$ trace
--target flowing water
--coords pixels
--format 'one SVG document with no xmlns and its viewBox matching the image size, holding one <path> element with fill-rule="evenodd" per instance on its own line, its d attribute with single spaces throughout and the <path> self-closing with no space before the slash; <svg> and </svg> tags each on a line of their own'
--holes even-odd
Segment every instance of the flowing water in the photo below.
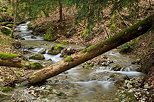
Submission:
<svg viewBox="0 0 154 102">
<path fill-rule="evenodd" d="M 49 79 L 45 82 L 39 85 L 31 86 L 24 86 L 20 84 L 16 85 L 16 86 L 13 91 L 9 93 L 10 96 L 1 100 L 0 98 L 0 101 L 9 102 L 63 102 L 114 102 L 119 100 L 119 97 L 115 94 L 117 91 L 117 86 L 116 88 L 115 83 L 117 80 L 121 80 L 126 77 L 137 77 L 142 75 L 144 75 L 140 72 L 135 71 L 141 66 L 134 64 L 130 63 L 135 60 L 127 56 L 121 54 L 115 49 L 113 50 L 105 53 L 104 55 L 108 57 L 108 60 L 114 62 L 105 66 L 97 66 L 97 65 L 93 67 L 81 65 L 75 67 L 67 71 Z M 57 43 L 55 43 L 44 41 L 43 42 L 43 37 L 39 36 L 36 36 L 32 35 L 32 31 L 27 30 L 27 24 L 30 22 L 26 22 L 28 23 L 21 24 L 16 28 L 17 32 L 16 31 L 15 35 L 25 39 L 26 40 L 20 41 L 26 46 L 24 50 L 25 50 L 31 53 L 37 53 L 45 49 L 47 50 Z M 62 54 L 52 55 L 46 53 L 42 55 L 46 58 L 42 61 L 48 61 L 52 60 L 53 63 L 57 62 L 63 59 L 63 58 L 59 56 Z M 75 48 L 85 48 L 82 46 L 69 44 L 68 45 L 64 45 L 67 49 L 68 47 Z M 121 69 L 117 71 L 113 70 L 114 66 L 115 66 L 120 64 L 121 68 Z M 28 59 L 31 61 L 35 61 L 37 60 Z M 24 55 L 28 56 L 30 55 L 26 54 Z"/>
</svg>

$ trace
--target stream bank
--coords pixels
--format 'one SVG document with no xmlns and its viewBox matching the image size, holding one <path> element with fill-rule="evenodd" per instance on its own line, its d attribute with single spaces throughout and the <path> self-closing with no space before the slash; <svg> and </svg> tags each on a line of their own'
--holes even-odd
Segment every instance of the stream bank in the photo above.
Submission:
<svg viewBox="0 0 154 102">
<path fill-rule="evenodd" d="M 108 102 L 121 101 L 126 98 L 124 96 L 122 100 L 117 94 L 114 94 L 118 92 L 118 88 L 124 84 L 125 79 L 130 80 L 132 79 L 130 78 L 138 78 L 144 75 L 143 73 L 136 71 L 141 67 L 137 63 L 133 64 L 132 62 L 137 61 L 134 59 L 130 58 L 126 55 L 123 55 L 119 53 L 117 49 L 116 49 L 103 54 L 99 63 L 96 63 L 94 59 L 92 62 L 92 60 L 85 63 L 67 71 L 47 80 L 47 81 L 39 85 L 33 86 L 23 86 L 20 84 L 16 85 L 16 86 L 13 91 L 10 91 L 10 93 L 6 95 L 8 96 L 3 98 L 2 97 L 1 101 L 8 102 L 16 101 L 41 102 L 103 102 Z M 31 31 L 27 32 L 26 24 L 23 24 L 17 27 L 21 28 L 20 29 L 19 35 L 20 34 L 27 39 L 21 41 L 24 46 L 24 47 L 23 51 L 28 52 L 28 54 L 25 54 L 27 57 L 29 53 L 32 53 L 38 53 L 39 50 L 43 48 L 47 50 L 57 43 L 46 42 L 39 38 L 31 36 Z M 45 58 L 43 61 L 47 60 L 52 59 L 53 63 L 54 63 L 62 59 L 60 56 L 61 53 L 56 55 L 50 55 L 45 52 L 45 54 L 43 54 Z M 67 48 L 80 48 L 78 47 L 84 48 L 83 46 L 75 45 L 70 45 L 72 44 L 64 46 Z M 130 99 L 133 102 L 135 102 L 133 95 Z M 125 86 L 131 88 L 129 84 Z M 124 101 L 126 102 L 130 101 L 129 100 L 129 99 Z M 29 61 L 37 61 L 35 60 L 29 59 L 31 60 Z M 133 91 L 132 92 L 130 91 L 131 95 Z"/>
</svg>

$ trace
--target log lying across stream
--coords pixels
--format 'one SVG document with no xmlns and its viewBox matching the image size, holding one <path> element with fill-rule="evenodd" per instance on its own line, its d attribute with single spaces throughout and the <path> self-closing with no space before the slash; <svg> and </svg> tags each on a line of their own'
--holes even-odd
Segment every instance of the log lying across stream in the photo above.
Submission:
<svg viewBox="0 0 154 102">
<path fill-rule="evenodd" d="M 29 83 L 32 84 L 38 83 L 43 81 L 49 78 L 59 74 L 82 63 L 93 58 L 106 52 L 133 39 L 153 29 L 154 29 L 154 14 L 152 14 L 152 15 L 143 20 L 136 24 L 128 28 L 123 30 L 123 31 L 112 37 L 100 42 L 96 43 L 96 44 L 89 47 L 79 52 L 67 57 L 64 59 L 58 62 L 53 64 L 48 67 L 35 72 L 29 75 L 28 80 Z"/>
<path fill-rule="evenodd" d="M 93 58 L 106 52 L 133 39 L 149 31 L 154 29 L 154 14 L 152 14 L 152 15 L 143 20 L 136 24 L 126 29 L 125 29 L 119 33 L 112 37 L 97 43 L 96 44 L 84 49 L 84 50 L 81 51 L 65 58 L 65 59 L 53 64 L 48 67 L 35 72 L 29 75 L 27 79 L 26 80 L 31 84 L 33 84 L 41 82 L 49 78 L 59 74 L 82 63 Z M 10 54 L 9 56 L 9 60 L 5 60 L 6 55 L 8 58 L 8 55 L 7 55 L 3 53 L 0 54 L 4 56 L 0 56 L 3 58 L 0 58 L 0 65 L 3 66 L 10 66 L 17 67 L 21 67 L 24 65 L 19 61 L 20 62 L 15 62 L 11 60 L 13 58 L 17 56 L 12 54 L 10 59 Z"/>
</svg>

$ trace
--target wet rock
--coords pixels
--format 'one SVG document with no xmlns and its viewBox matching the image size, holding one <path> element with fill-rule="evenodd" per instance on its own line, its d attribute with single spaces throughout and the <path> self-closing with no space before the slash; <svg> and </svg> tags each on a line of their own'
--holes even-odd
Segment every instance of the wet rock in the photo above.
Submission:
<svg viewBox="0 0 154 102">
<path fill-rule="evenodd" d="M 41 54 L 35 54 L 31 56 L 30 55 L 29 59 L 40 60 L 42 60 L 46 58 Z"/>
<path fill-rule="evenodd" d="M 123 74 L 114 73 L 109 76 L 114 80 L 123 80 L 128 79 L 128 76 Z"/>
<path fill-rule="evenodd" d="M 32 69 L 40 69 L 44 67 L 38 62 L 30 62 L 29 68 Z"/>
<path fill-rule="evenodd" d="M 14 38 L 17 39 L 21 40 L 25 40 L 25 38 L 23 38 L 19 35 L 14 35 Z"/>
<path fill-rule="evenodd" d="M 42 49 L 37 53 L 44 54 L 45 54 L 46 50 L 47 49 Z"/>
<path fill-rule="evenodd" d="M 60 44 L 55 44 L 57 45 L 54 45 L 51 49 L 47 51 L 47 54 L 55 55 L 59 54 L 62 50 L 63 49 L 65 48 Z"/>
<path fill-rule="evenodd" d="M 32 39 L 36 39 L 36 36 L 31 36 Z"/>
<path fill-rule="evenodd" d="M 114 65 L 115 66 L 111 69 L 115 71 L 120 71 L 122 67 L 118 64 Z"/>
<path fill-rule="evenodd" d="M 81 51 L 83 49 L 75 49 L 71 48 L 67 48 L 63 50 L 62 51 L 61 57 L 65 57 L 75 53 Z"/>
<path fill-rule="evenodd" d="M 38 61 L 40 62 L 42 66 L 46 67 L 54 63 L 52 60 L 53 59 L 49 59 L 49 60 Z"/>
<path fill-rule="evenodd" d="M 142 59 L 136 59 L 136 60 L 131 62 L 131 64 L 139 64 L 141 60 Z"/>
<path fill-rule="evenodd" d="M 98 65 L 99 64 L 102 66 L 109 66 L 112 62 L 113 64 L 113 61 L 107 60 L 101 60 L 103 61 L 99 61 Z"/>
</svg>

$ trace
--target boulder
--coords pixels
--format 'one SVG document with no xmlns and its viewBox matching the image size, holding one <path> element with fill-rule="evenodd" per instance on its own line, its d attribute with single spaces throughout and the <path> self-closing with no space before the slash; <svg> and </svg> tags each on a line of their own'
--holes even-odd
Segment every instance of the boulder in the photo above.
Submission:
<svg viewBox="0 0 154 102">
<path fill-rule="evenodd" d="M 42 48 L 44 49 L 42 49 L 37 53 L 44 54 L 46 53 L 46 49 Z"/>
<path fill-rule="evenodd" d="M 59 54 L 62 50 L 63 49 L 65 48 L 60 44 L 57 44 L 55 45 L 50 49 L 47 51 L 47 54 L 55 55 Z"/>
<path fill-rule="evenodd" d="M 44 67 L 38 62 L 30 62 L 29 69 L 40 69 Z"/>
<path fill-rule="evenodd" d="M 114 65 L 115 66 L 111 69 L 115 71 L 120 71 L 122 67 L 118 64 Z"/>
<path fill-rule="evenodd" d="M 53 33 L 53 27 L 49 27 L 46 32 L 44 36 L 44 40 L 49 41 L 55 41 L 56 39 L 56 37 Z"/>
<path fill-rule="evenodd" d="M 30 55 L 29 59 L 40 60 L 42 60 L 46 58 L 41 54 L 35 54 L 31 56 Z"/>
<path fill-rule="evenodd" d="M 81 51 L 83 49 L 75 49 L 71 48 L 67 48 L 63 50 L 61 56 L 61 57 L 65 57 L 75 53 Z"/>
</svg>

